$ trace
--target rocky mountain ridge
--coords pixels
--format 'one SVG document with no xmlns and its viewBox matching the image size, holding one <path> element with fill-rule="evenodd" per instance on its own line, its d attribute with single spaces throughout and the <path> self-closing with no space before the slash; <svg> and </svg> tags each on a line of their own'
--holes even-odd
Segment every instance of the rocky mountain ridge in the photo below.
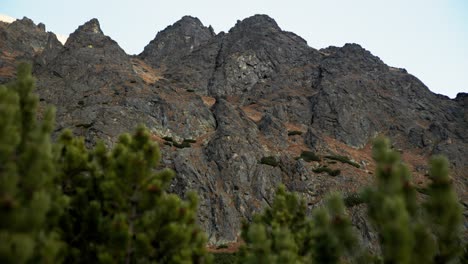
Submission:
<svg viewBox="0 0 468 264">
<path fill-rule="evenodd" d="M 415 185 L 424 186 L 427 181 L 427 158 L 434 154 L 445 154 L 452 163 L 453 177 L 462 201 L 467 201 L 468 137 L 468 94 L 461 93 L 454 99 L 432 93 L 424 84 L 405 70 L 391 67 L 357 44 L 350 44 L 318 50 L 308 46 L 306 41 L 293 33 L 283 31 L 272 18 L 265 15 L 256 15 L 238 22 L 229 32 L 216 34 L 211 27 L 206 27 L 196 18 L 186 16 L 157 34 L 140 55 L 128 56 L 114 40 L 104 34 L 97 19 L 93 19 L 78 28 L 63 46 L 53 33 L 46 32 L 43 24 L 36 25 L 27 18 L 9 24 L 0 22 L 0 84 L 13 78 L 17 61 L 24 60 L 32 62 L 42 105 L 51 104 L 57 107 L 57 133 L 65 128 L 72 128 L 75 134 L 85 137 L 87 144 L 92 145 L 99 139 L 111 145 L 120 133 L 131 131 L 137 124 L 144 123 L 151 129 L 154 139 L 160 143 L 164 158 L 164 166 L 173 168 L 177 174 L 172 186 L 173 191 L 183 195 L 189 190 L 198 191 L 201 202 L 199 220 L 209 235 L 211 243 L 223 243 L 237 240 L 241 221 L 270 203 L 276 187 L 280 182 L 304 196 L 310 208 L 317 206 L 328 192 L 336 190 L 349 194 L 372 182 L 373 165 L 369 145 L 376 135 L 385 135 L 391 138 L 395 148 L 401 150 L 413 173 Z M 349 212 L 366 240 L 373 240 L 373 230 L 364 219 L 363 208 L 355 207 Z M 342 172 L 335 177 L 316 169 L 325 167 Z M 305 150 L 317 154 L 319 159 L 308 162 L 304 155 Z M 336 162 L 337 155 L 349 157 L 351 163 Z M 261 161 L 269 157 L 275 162 L 267 164 Z"/>
</svg>

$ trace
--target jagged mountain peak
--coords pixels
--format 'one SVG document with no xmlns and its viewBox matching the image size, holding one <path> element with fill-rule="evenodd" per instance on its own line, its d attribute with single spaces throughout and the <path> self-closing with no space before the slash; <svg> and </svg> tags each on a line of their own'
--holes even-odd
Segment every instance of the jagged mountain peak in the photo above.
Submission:
<svg viewBox="0 0 468 264">
<path fill-rule="evenodd" d="M 0 82 L 3 80 L 8 80 L 8 78 L 14 76 L 14 69 L 18 61 L 29 61 L 36 57 L 43 55 L 44 51 L 54 47 L 55 48 L 60 48 L 61 44 L 54 43 L 52 39 L 56 38 L 55 34 L 50 32 L 46 32 L 46 28 L 43 23 L 35 24 L 34 21 L 24 16 L 22 19 L 17 19 L 10 23 L 0 23 L 0 49 L 0 53 L 8 55 L 6 59 L 0 58 L 2 66 L 1 67 L 4 73 L 0 78 Z"/>
<path fill-rule="evenodd" d="M 274 53 L 281 52 L 285 50 L 296 49 L 301 49 L 306 50 L 310 49 L 305 40 L 293 33 L 282 30 L 278 25 L 275 20 L 267 15 L 254 15 L 237 22 L 235 26 L 231 28 L 226 36 L 235 46 L 241 46 L 240 49 L 262 49 L 268 47 Z M 278 48 L 274 48 L 275 45 Z"/>
<path fill-rule="evenodd" d="M 80 47 L 84 47 L 92 45 L 96 42 L 101 42 L 105 38 L 111 39 L 104 35 L 103 31 L 101 30 L 99 21 L 95 17 L 77 28 L 69 37 L 65 45 L 67 47 L 73 47 L 75 48 Z"/>
<path fill-rule="evenodd" d="M 188 54 L 198 47 L 206 43 L 215 36 L 215 34 L 212 28 L 204 26 L 201 21 L 197 18 L 189 16 L 184 16 L 172 25 L 157 33 L 156 37 L 145 47 L 143 52 L 138 56 L 155 66 L 159 66 L 164 63 L 169 57 L 173 60 L 177 60 L 177 58 Z"/>
<path fill-rule="evenodd" d="M 250 17 L 248 17 L 242 20 L 238 20 L 234 27 L 231 28 L 229 32 L 243 31 L 252 32 L 252 31 L 261 33 L 267 31 L 267 30 L 272 31 L 281 31 L 281 29 L 278 25 L 275 20 L 267 15 L 259 14 L 257 14 Z"/>
<path fill-rule="evenodd" d="M 43 23 L 39 23 L 36 25 L 33 20 L 27 17 L 23 17 L 22 19 L 18 19 L 14 21 L 10 24 L 10 27 L 14 28 L 16 30 L 22 30 L 22 31 L 30 29 L 37 30 L 45 33 L 46 31 L 45 25 Z"/>
<path fill-rule="evenodd" d="M 21 18 L 23 19 L 18 19 L 12 22 L 12 24 L 20 24 L 28 26 L 35 26 L 35 24 L 32 19 L 29 18 L 25 16 L 25 17 Z"/>
<path fill-rule="evenodd" d="M 212 27 L 210 26 L 206 26 L 201 22 L 199 18 L 191 16 L 184 16 L 173 24 L 167 27 L 162 31 L 157 34 L 156 39 L 160 34 L 163 35 L 168 32 L 176 32 L 179 34 L 189 37 L 197 37 L 198 34 L 213 36 L 216 35 Z"/>
<path fill-rule="evenodd" d="M 346 43 L 340 50 L 345 53 L 358 53 L 366 55 L 374 56 L 371 52 L 364 48 L 359 44 L 355 43 Z"/>
<path fill-rule="evenodd" d="M 170 28 L 185 27 L 185 28 L 192 27 L 205 27 L 201 21 L 196 17 L 185 15 L 187 16 L 184 16 L 173 24 L 173 25 L 166 28 L 166 29 Z"/>
<path fill-rule="evenodd" d="M 159 38 L 163 37 L 168 34 L 172 34 L 174 31 L 176 34 L 180 34 L 188 36 L 194 36 L 201 31 L 210 31 L 211 27 L 206 27 L 198 18 L 191 16 L 186 15 L 181 18 L 171 25 L 167 26 L 164 30 L 158 32 L 155 37 L 153 41 L 157 40 Z M 209 32 L 213 34 L 214 36 L 214 32 Z"/>
<path fill-rule="evenodd" d="M 358 54 L 362 56 L 374 56 L 371 52 L 364 48 L 360 45 L 356 43 L 347 43 L 340 47 L 334 46 L 330 46 L 326 48 L 320 49 L 320 51 L 326 54 L 337 54 L 342 56 L 346 56 L 352 54 Z"/>
<path fill-rule="evenodd" d="M 43 33 L 55 35 L 62 45 L 65 43 L 68 36 L 51 32 L 46 31 L 46 25 L 42 22 L 35 24 L 33 20 L 27 17 L 23 17 L 22 19 L 16 19 L 6 16 L 0 15 L 0 22 L 5 22 L 9 26 L 12 31 L 20 32 L 23 34 L 33 34 L 46 35 Z"/>
<path fill-rule="evenodd" d="M 100 24 L 98 20 L 99 19 L 93 18 L 82 25 L 78 27 L 78 28 L 75 32 L 75 33 L 79 32 L 90 33 L 103 34 L 103 32 L 100 27 Z"/>
<path fill-rule="evenodd" d="M 464 108 L 468 110 L 468 93 L 467 93 L 462 92 L 458 93 L 455 99 L 455 101 L 460 102 L 462 102 L 464 107 Z M 467 116 L 468 118 L 468 115 Z"/>
<path fill-rule="evenodd" d="M 77 28 L 69 37 L 65 43 L 65 47 L 70 48 L 102 48 L 110 46 L 117 46 L 120 53 L 125 53 L 115 41 L 108 36 L 104 34 L 100 26 L 99 19 L 93 18 Z"/>
<path fill-rule="evenodd" d="M 347 43 L 342 47 L 331 46 L 320 50 L 321 54 L 326 56 L 325 57 L 322 63 L 322 69 L 323 69 L 330 73 L 337 73 L 340 71 L 343 73 L 348 73 L 365 70 L 371 72 L 382 71 L 384 72 L 390 69 L 379 57 L 374 55 L 369 51 L 355 43 Z M 404 69 L 395 69 L 399 71 L 406 72 Z"/>
</svg>

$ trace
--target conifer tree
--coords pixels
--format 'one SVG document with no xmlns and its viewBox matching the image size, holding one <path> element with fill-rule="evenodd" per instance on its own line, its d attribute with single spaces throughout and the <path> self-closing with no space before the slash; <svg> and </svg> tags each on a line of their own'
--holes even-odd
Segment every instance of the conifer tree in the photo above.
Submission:
<svg viewBox="0 0 468 264">
<path fill-rule="evenodd" d="M 55 167 L 52 154 L 52 146 L 50 138 L 54 122 L 54 110 L 50 107 L 44 114 L 41 123 L 37 119 L 38 97 L 33 94 L 34 80 L 31 75 L 31 67 L 25 63 L 18 66 L 17 81 L 5 86 L 0 86 L 0 247 L 0 263 L 55 263 L 60 261 L 60 254 L 63 244 L 60 239 L 57 228 L 57 221 L 66 202 L 64 197 L 55 182 Z"/>
<path fill-rule="evenodd" d="M 59 140 L 58 161 L 61 167 L 63 187 L 72 200 L 67 216 L 63 223 L 64 233 L 69 234 L 65 239 L 71 246 L 68 257 L 68 262 L 81 263 L 97 262 L 108 263 L 209 263 L 211 259 L 205 250 L 206 237 L 196 224 L 197 200 L 195 194 L 188 194 L 187 200 L 181 200 L 177 195 L 166 193 L 174 173 L 167 169 L 155 171 L 160 161 L 160 153 L 156 143 L 151 140 L 148 130 L 140 126 L 132 136 L 125 134 L 121 136 L 113 149 L 108 151 L 103 143 L 99 143 L 93 151 L 87 152 L 82 139 L 73 138 L 70 131 L 63 133 Z"/>
<path fill-rule="evenodd" d="M 210 263 L 211 259 L 205 250 L 206 236 L 195 223 L 196 217 L 197 200 L 195 194 L 188 194 L 185 201 L 176 195 L 167 193 L 167 189 L 174 174 L 170 169 L 156 170 L 160 160 L 159 147 L 151 140 L 147 128 L 139 127 L 134 135 L 123 134 L 113 149 L 109 151 L 102 142 L 91 150 L 87 149 L 82 138 L 75 138 L 69 130 L 61 134 L 56 145 L 50 143 L 54 120 L 54 110 L 49 108 L 41 117 L 42 121 L 37 120 L 38 97 L 33 94 L 34 82 L 29 65 L 23 64 L 18 68 L 18 81 L 0 88 L 0 263 L 62 263 L 127 263 Z"/>
<path fill-rule="evenodd" d="M 440 157 L 433 158 L 430 163 L 431 167 L 430 175 L 431 181 L 428 190 L 428 196 L 422 205 L 417 202 L 415 189 L 411 182 L 411 176 L 406 166 L 402 163 L 398 154 L 390 149 L 388 140 L 381 138 L 375 141 L 373 155 L 377 163 L 376 176 L 376 187 L 367 191 L 366 199 L 370 218 L 373 222 L 379 234 L 382 257 L 385 263 L 450 263 L 458 258 L 462 251 L 462 244 L 460 238 L 462 219 L 461 205 L 459 203 L 450 179 L 447 160 Z"/>
<path fill-rule="evenodd" d="M 443 157 L 438 156 L 432 159 L 430 171 L 431 184 L 429 186 L 428 191 L 429 197 L 423 205 L 426 210 L 427 218 L 427 226 L 429 227 L 436 239 L 435 263 L 451 263 L 457 260 L 464 250 L 460 235 L 461 227 L 463 223 L 462 216 L 462 209 L 452 185 L 452 181 L 449 176 L 448 161 Z"/>
<path fill-rule="evenodd" d="M 379 236 L 381 256 L 374 256 L 360 245 L 350 221 L 346 214 L 342 198 L 336 194 L 330 196 L 323 207 L 313 209 L 311 218 L 305 216 L 305 203 L 294 194 L 286 191 L 284 185 L 279 188 L 271 208 L 265 209 L 264 213 L 255 217 L 252 224 L 244 226 L 242 234 L 246 244 L 241 250 L 240 263 L 301 263 L 409 263 L 413 264 L 426 263 L 458 263 L 464 250 L 461 238 L 462 212 L 449 175 L 447 159 L 436 157 L 431 161 L 430 184 L 423 203 L 418 202 L 416 190 L 411 182 L 411 176 L 408 169 L 401 161 L 398 153 L 390 149 L 389 141 L 380 137 L 374 142 L 373 156 L 377 164 L 375 186 L 365 190 L 359 198 L 366 202 L 368 209 L 368 215 Z M 290 261 L 285 262 L 285 255 Z"/>
<path fill-rule="evenodd" d="M 244 225 L 242 235 L 246 244 L 241 250 L 239 263 L 340 263 L 342 257 L 347 256 L 349 260 L 363 259 L 364 254 L 357 242 L 357 234 L 352 228 L 351 222 L 346 215 L 342 198 L 336 194 L 332 195 L 327 199 L 325 207 L 314 210 L 312 217 L 307 217 L 305 201 L 301 199 L 294 193 L 287 192 L 284 186 L 279 186 L 272 207 L 265 209 L 264 213 L 255 217 L 253 223 Z"/>
<path fill-rule="evenodd" d="M 244 223 L 242 233 L 242 237 L 246 244 L 241 250 L 241 263 L 301 263 L 307 256 L 310 237 L 310 232 L 306 232 L 310 224 L 306 216 L 306 208 L 305 201 L 301 199 L 294 193 L 287 192 L 285 186 L 281 185 L 277 190 L 276 195 L 271 207 L 265 209 L 264 213 L 256 216 L 251 224 Z"/>
<path fill-rule="evenodd" d="M 312 231 L 314 242 L 309 250 L 312 250 L 313 263 L 341 263 L 344 258 L 350 263 L 373 263 L 374 259 L 371 254 L 360 245 L 356 231 L 353 227 L 351 221 L 347 215 L 345 210 L 345 206 L 341 195 L 337 193 L 333 193 L 327 197 L 324 207 L 318 208 L 313 211 L 312 216 L 314 225 Z"/>
<path fill-rule="evenodd" d="M 373 157 L 377 164 L 376 173 L 376 187 L 368 191 L 367 195 L 368 213 L 371 220 L 376 228 L 379 235 L 382 256 L 385 263 L 412 263 L 412 251 L 415 247 L 416 243 L 412 234 L 412 226 L 413 222 L 410 216 L 415 214 L 413 206 L 409 206 L 415 198 L 411 195 L 406 195 L 412 187 L 409 181 L 409 173 L 407 169 L 400 161 L 398 154 L 390 149 L 388 140 L 380 139 L 375 142 L 373 152 Z"/>
</svg>

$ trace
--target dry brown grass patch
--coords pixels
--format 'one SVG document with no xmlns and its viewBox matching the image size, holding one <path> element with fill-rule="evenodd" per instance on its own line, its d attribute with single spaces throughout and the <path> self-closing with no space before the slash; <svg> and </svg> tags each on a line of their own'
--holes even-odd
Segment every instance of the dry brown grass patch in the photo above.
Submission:
<svg viewBox="0 0 468 264">
<path fill-rule="evenodd" d="M 203 102 L 206 106 L 210 108 L 211 107 L 216 103 L 216 99 L 212 97 L 206 96 L 201 96 L 201 98 Z"/>
<path fill-rule="evenodd" d="M 262 118 L 263 117 L 263 113 L 259 111 L 258 107 L 259 108 L 257 104 L 253 104 L 249 105 L 241 107 L 241 108 L 248 118 L 255 122 L 259 122 Z"/>
<path fill-rule="evenodd" d="M 134 72 L 146 83 L 149 84 L 153 84 L 157 81 L 161 79 L 163 79 L 162 74 L 162 70 L 160 69 L 155 69 L 150 66 L 141 60 L 139 59 L 134 58 L 131 60 Z"/>
</svg>

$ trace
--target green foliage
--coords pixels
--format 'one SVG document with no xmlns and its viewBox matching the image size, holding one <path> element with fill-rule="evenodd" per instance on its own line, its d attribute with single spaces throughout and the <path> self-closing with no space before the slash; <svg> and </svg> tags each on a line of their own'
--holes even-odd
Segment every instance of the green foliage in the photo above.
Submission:
<svg viewBox="0 0 468 264">
<path fill-rule="evenodd" d="M 301 131 L 295 130 L 291 130 L 293 131 L 288 131 L 288 136 L 301 135 L 304 133 Z"/>
<path fill-rule="evenodd" d="M 431 170 L 430 174 L 432 182 L 427 189 L 428 198 L 421 204 L 417 199 L 417 189 L 411 184 L 411 176 L 407 167 L 401 162 L 399 153 L 391 150 L 388 140 L 380 138 L 374 143 L 373 156 L 377 164 L 376 173 L 376 186 L 364 192 L 363 199 L 367 200 L 369 217 L 374 224 L 379 234 L 382 257 L 385 263 L 449 263 L 456 262 L 462 251 L 462 244 L 460 238 L 460 233 L 462 222 L 461 206 L 458 201 L 448 173 L 448 163 L 445 159 L 438 157 L 431 160 Z"/>
<path fill-rule="evenodd" d="M 224 253 L 214 253 L 213 256 L 214 256 L 213 263 L 218 264 L 231 264 L 238 263 L 239 259 L 239 254 L 237 253 L 226 253 L 222 252 Z"/>
<path fill-rule="evenodd" d="M 336 193 L 329 196 L 327 199 L 325 207 L 315 209 L 313 215 L 314 227 L 312 231 L 314 243 L 311 249 L 314 261 L 314 263 L 340 263 L 340 260 L 343 256 L 352 261 L 358 263 L 368 263 L 369 261 L 363 250 L 358 243 L 357 234 L 353 228 L 350 220 L 345 212 L 345 208 L 342 197 Z"/>
<path fill-rule="evenodd" d="M 300 158 L 301 158 L 307 162 L 315 161 L 319 161 L 321 160 L 319 156 L 317 156 L 314 152 L 308 151 L 303 151 L 300 156 Z"/>
<path fill-rule="evenodd" d="M 326 155 L 325 158 L 342 162 L 342 163 L 346 163 L 351 165 L 357 168 L 360 168 L 360 165 L 357 163 L 350 160 L 349 157 L 337 155 Z"/>
<path fill-rule="evenodd" d="M 205 249 L 206 237 L 195 223 L 196 217 L 197 200 L 195 194 L 189 194 L 186 201 L 166 191 L 174 174 L 171 170 L 154 171 L 160 160 L 159 148 L 150 138 L 150 134 L 146 128 L 140 126 L 132 136 L 125 134 L 121 136 L 113 149 L 108 151 L 102 142 L 91 151 L 86 150 L 82 139 L 73 138 L 70 131 L 63 133 L 59 140 L 58 163 L 63 164 L 61 169 L 64 189 L 72 199 L 69 212 L 63 222 L 64 237 L 70 247 L 66 262 L 75 263 L 135 263 L 159 262 L 168 263 L 205 263 L 211 261 Z"/>
<path fill-rule="evenodd" d="M 191 146 L 191 144 L 189 142 L 185 141 L 184 141 L 181 143 L 173 142 L 173 146 L 175 146 L 177 148 L 190 148 Z"/>
<path fill-rule="evenodd" d="M 221 244 L 217 246 L 216 249 L 225 249 L 229 247 L 228 244 Z"/>
<path fill-rule="evenodd" d="M 162 138 L 166 141 L 164 143 L 165 145 L 174 146 L 177 148 L 189 148 L 191 147 L 191 143 L 196 143 L 196 140 L 192 139 L 185 139 L 180 143 L 174 141 L 172 137 L 171 137 L 166 136 Z"/>
<path fill-rule="evenodd" d="M 430 170 L 430 175 L 431 183 L 428 189 L 429 198 L 423 205 L 426 210 L 428 216 L 427 223 L 436 239 L 436 254 L 435 258 L 437 263 L 450 263 L 456 260 L 463 252 L 463 248 L 460 236 L 461 227 L 463 223 L 462 212 L 462 207 L 458 201 L 457 196 L 452 186 L 452 181 L 449 176 L 448 161 L 443 157 L 436 157 L 432 159 Z"/>
<path fill-rule="evenodd" d="M 253 218 L 252 224 L 245 224 L 242 231 L 242 237 L 246 243 L 241 249 L 239 263 L 404 263 L 456 263 L 467 254 L 461 241 L 462 219 L 462 210 L 448 174 L 448 163 L 445 159 L 437 157 L 432 160 L 430 176 L 432 181 L 426 190 L 429 197 L 421 203 L 417 198 L 417 191 L 411 183 L 411 177 L 407 168 L 401 161 L 398 153 L 391 150 L 386 139 L 377 139 L 374 145 L 373 155 L 377 164 L 376 173 L 376 185 L 361 192 L 350 195 L 343 200 L 337 193 L 328 197 L 324 206 L 314 209 L 310 218 L 305 216 L 305 202 L 295 194 L 287 192 L 284 186 L 280 186 L 272 206 Z M 353 206 L 364 202 L 367 204 L 369 217 L 379 236 L 381 255 L 373 256 L 360 244 L 353 227 L 345 212 L 345 206 Z"/>
<path fill-rule="evenodd" d="M 365 203 L 365 201 L 362 193 L 351 193 L 344 197 L 344 203 L 347 208 L 359 205 Z"/>
<path fill-rule="evenodd" d="M 168 142 L 173 142 L 173 138 L 168 136 L 166 136 L 162 138 L 164 139 L 164 140 Z"/>
<path fill-rule="evenodd" d="M 242 232 L 242 237 L 246 244 L 245 246 L 241 247 L 240 256 L 240 263 L 293 263 L 308 258 L 307 254 L 311 239 L 307 231 L 310 227 L 310 222 L 305 216 L 306 205 L 304 200 L 298 198 L 296 194 L 287 192 L 285 186 L 279 186 L 276 196 L 271 208 L 265 209 L 264 213 L 256 216 L 251 224 L 244 224 Z"/>
<path fill-rule="evenodd" d="M 462 261 L 460 262 L 463 264 L 467 264 L 468 262 L 468 244 L 466 241 L 465 243 L 463 256 L 461 258 Z"/>
<path fill-rule="evenodd" d="M 276 157 L 272 156 L 265 156 L 267 157 L 262 157 L 260 161 L 260 164 L 264 164 L 269 165 L 275 167 L 277 167 L 279 164 L 278 159 L 277 161 Z"/>
<path fill-rule="evenodd" d="M 174 173 L 167 169 L 157 171 L 160 159 L 159 147 L 151 140 L 149 130 L 140 126 L 133 135 L 121 135 L 116 145 L 110 150 L 101 142 L 92 150 L 86 149 L 83 138 L 75 138 L 70 131 L 63 132 L 54 146 L 51 142 L 54 113 L 50 108 L 42 117 L 42 122 L 38 122 L 36 116 L 38 100 L 32 92 L 34 85 L 29 66 L 21 65 L 18 72 L 18 80 L 13 84 L 0 87 L 0 189 L 0 263 L 113 263 L 211 263 L 211 257 L 205 249 L 206 236 L 196 224 L 197 197 L 190 192 L 185 201 L 167 191 Z"/>
<path fill-rule="evenodd" d="M 336 169 L 338 170 L 334 170 L 328 167 L 322 166 L 312 170 L 314 171 L 312 172 L 319 173 L 325 172 L 331 176 L 336 176 L 340 175 L 341 171 L 342 170 Z"/>
<path fill-rule="evenodd" d="M 398 153 L 391 150 L 388 140 L 380 139 L 375 142 L 373 152 L 373 156 L 377 164 L 376 173 L 376 187 L 367 191 L 368 211 L 370 220 L 373 222 L 379 234 L 382 256 L 385 263 L 429 263 L 433 258 L 435 252 L 434 247 L 435 242 L 432 238 L 429 228 L 425 225 L 418 212 L 418 206 L 416 202 L 416 190 L 412 187 L 409 171 L 405 165 L 401 163 L 400 158 Z"/>
<path fill-rule="evenodd" d="M 35 262 L 54 263 L 60 261 L 60 253 L 64 246 L 60 239 L 56 224 L 67 201 L 60 191 L 59 186 L 55 184 L 56 174 L 56 165 L 53 161 L 52 146 L 50 139 L 54 121 L 54 110 L 50 108 L 44 113 L 42 122 L 38 122 L 36 116 L 38 101 L 37 96 L 33 94 L 34 85 L 30 65 L 22 64 L 18 68 L 17 81 L 5 86 L 0 86 L 0 242 L 0 263 L 22 263 Z"/>
<path fill-rule="evenodd" d="M 340 258 L 341 254 L 352 256 L 359 255 L 361 251 L 358 246 L 356 233 L 352 230 L 350 221 L 345 214 L 343 202 L 337 194 L 330 196 L 327 200 L 327 208 L 322 208 L 315 210 L 312 217 L 306 217 L 306 205 L 303 199 L 298 198 L 296 194 L 287 192 L 284 186 L 279 186 L 271 208 L 265 209 L 264 213 L 256 216 L 251 224 L 245 224 L 242 231 L 242 237 L 247 244 L 241 248 L 239 263 L 338 263 Z"/>
</svg>

